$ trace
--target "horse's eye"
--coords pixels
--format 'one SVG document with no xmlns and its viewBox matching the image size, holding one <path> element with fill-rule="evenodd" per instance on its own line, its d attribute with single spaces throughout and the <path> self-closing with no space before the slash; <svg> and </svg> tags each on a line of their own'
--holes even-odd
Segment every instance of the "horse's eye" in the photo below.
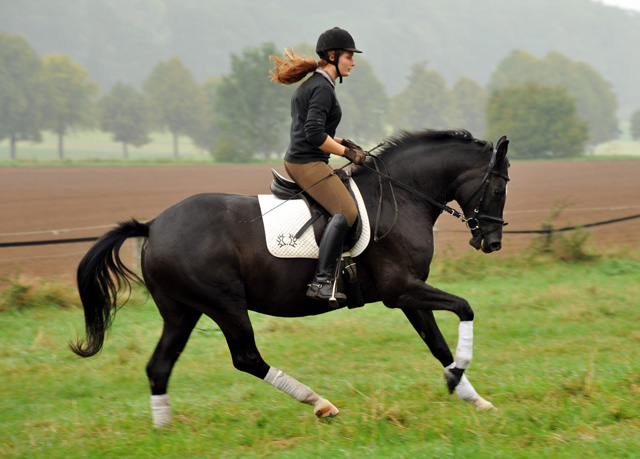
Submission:
<svg viewBox="0 0 640 459">
<path fill-rule="evenodd" d="M 497 197 L 501 197 L 505 195 L 505 189 L 503 188 L 498 188 L 494 190 L 493 194 Z"/>
</svg>

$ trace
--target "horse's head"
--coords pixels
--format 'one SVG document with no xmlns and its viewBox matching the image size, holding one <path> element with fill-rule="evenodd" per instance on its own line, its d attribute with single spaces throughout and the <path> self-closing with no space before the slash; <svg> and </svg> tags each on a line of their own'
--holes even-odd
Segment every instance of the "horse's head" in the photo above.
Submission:
<svg viewBox="0 0 640 459">
<path fill-rule="evenodd" d="M 501 249 L 502 227 L 506 225 L 503 219 L 503 212 L 506 201 L 509 162 L 506 156 L 509 142 L 504 135 L 498 142 L 492 154 L 489 164 L 486 170 L 479 169 L 478 173 L 464 185 L 460 189 L 457 200 L 462 207 L 468 226 L 472 233 L 472 237 L 469 242 L 476 250 L 480 249 L 487 254 Z"/>
</svg>

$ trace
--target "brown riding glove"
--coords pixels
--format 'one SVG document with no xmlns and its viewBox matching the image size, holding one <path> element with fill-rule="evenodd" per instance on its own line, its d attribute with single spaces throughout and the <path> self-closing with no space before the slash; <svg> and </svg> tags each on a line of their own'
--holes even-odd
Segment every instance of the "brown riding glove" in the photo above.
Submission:
<svg viewBox="0 0 640 459">
<path fill-rule="evenodd" d="M 364 163 L 366 157 L 364 152 L 360 149 L 347 148 L 344 153 L 344 157 L 348 159 L 353 163 L 357 165 Z"/>
<path fill-rule="evenodd" d="M 342 139 L 341 144 L 347 148 L 350 149 L 359 150 L 363 150 L 361 147 L 350 140 L 348 139 Z"/>
</svg>

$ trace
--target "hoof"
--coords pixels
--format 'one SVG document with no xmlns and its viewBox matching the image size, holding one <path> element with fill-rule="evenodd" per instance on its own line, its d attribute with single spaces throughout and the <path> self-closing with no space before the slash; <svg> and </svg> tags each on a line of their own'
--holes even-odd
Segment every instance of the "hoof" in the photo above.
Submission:
<svg viewBox="0 0 640 459">
<path fill-rule="evenodd" d="M 478 411 L 497 411 L 497 407 L 496 409 L 493 404 L 484 399 L 480 396 L 478 396 L 478 397 L 473 403 Z"/>
<path fill-rule="evenodd" d="M 164 407 L 156 408 L 154 407 L 152 412 L 153 428 L 163 428 L 169 426 L 172 422 L 172 415 L 170 411 L 170 407 Z"/>
<path fill-rule="evenodd" d="M 459 368 L 455 368 L 451 369 L 447 368 L 444 373 L 444 378 L 446 382 L 449 394 L 453 394 L 456 388 L 460 382 L 462 376 L 465 370 Z"/>
<path fill-rule="evenodd" d="M 154 419 L 153 423 L 153 427 L 156 429 L 161 429 L 167 427 L 169 427 L 172 423 L 172 418 L 171 417 L 164 419 L 160 420 L 156 420 Z"/>
<path fill-rule="evenodd" d="M 325 418 L 337 416 L 340 411 L 326 399 L 319 399 L 314 408 L 314 412 L 317 417 L 321 418 Z"/>
</svg>

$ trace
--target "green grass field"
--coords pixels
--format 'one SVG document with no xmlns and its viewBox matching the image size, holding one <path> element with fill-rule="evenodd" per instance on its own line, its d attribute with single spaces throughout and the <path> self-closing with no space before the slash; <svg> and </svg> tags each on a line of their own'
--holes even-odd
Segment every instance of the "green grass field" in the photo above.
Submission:
<svg viewBox="0 0 640 459">
<path fill-rule="evenodd" d="M 124 155 L 121 144 L 114 142 L 111 138 L 111 134 L 99 131 L 88 131 L 72 134 L 65 137 L 64 157 L 67 162 L 88 160 L 109 161 L 124 161 Z M 129 146 L 129 161 L 164 161 L 173 159 L 173 139 L 170 133 L 151 133 L 151 143 L 139 148 Z M 24 142 L 17 142 L 16 155 L 17 162 L 27 162 L 58 161 L 57 137 L 48 132 L 44 132 L 42 143 Z M 179 137 L 179 152 L 182 160 L 212 161 L 210 155 L 194 146 L 192 141 L 186 137 Z M 3 140 L 0 144 L 0 162 L 10 162 L 10 152 L 8 140 Z"/>
<path fill-rule="evenodd" d="M 83 330 L 82 311 L 76 307 L 61 307 L 50 304 L 70 294 L 61 287 L 51 285 L 32 289 L 19 283 L 2 298 L 0 317 L 0 456 L 4 458 L 192 457 L 391 458 L 437 457 L 574 458 L 639 457 L 640 449 L 640 287 L 640 256 L 601 257 L 580 263 L 559 263 L 544 259 L 484 257 L 436 260 L 432 284 L 469 299 L 476 311 L 474 361 L 466 374 L 480 394 L 495 404 L 499 411 L 481 413 L 446 391 L 441 368 L 400 311 L 388 310 L 381 303 L 311 318 L 283 319 L 252 315 L 258 344 L 266 360 L 325 396 L 342 411 L 337 418 L 317 420 L 311 409 L 263 382 L 234 369 L 222 334 L 211 321 L 202 318 L 176 368 L 169 388 L 175 417 L 172 427 L 154 431 L 150 420 L 149 391 L 144 369 L 161 331 L 161 321 L 153 304 L 140 292 L 119 312 L 103 352 L 95 358 L 80 360 L 67 349 L 65 344 Z M 457 318 L 447 313 L 436 314 L 451 347 L 457 340 Z M 463 266 L 483 266 L 467 272 Z"/>
<path fill-rule="evenodd" d="M 65 136 L 65 160 L 58 160 L 57 137 L 48 132 L 43 132 L 43 139 L 42 143 L 18 142 L 17 146 L 16 161 L 11 161 L 8 140 L 0 141 L 0 165 L 61 164 L 72 164 L 90 162 L 128 164 L 134 164 L 150 162 L 173 162 L 173 140 L 170 133 L 151 133 L 151 143 L 139 148 L 129 147 L 129 159 L 125 161 L 121 144 L 114 142 L 110 134 L 99 131 L 83 131 Z M 633 158 L 640 156 L 640 142 L 633 141 L 628 131 L 629 127 L 623 124 L 620 139 L 598 145 L 587 153 L 588 158 L 596 157 L 609 159 L 618 157 Z M 179 137 L 179 162 L 213 162 L 210 154 L 197 148 L 188 137 Z"/>
</svg>

